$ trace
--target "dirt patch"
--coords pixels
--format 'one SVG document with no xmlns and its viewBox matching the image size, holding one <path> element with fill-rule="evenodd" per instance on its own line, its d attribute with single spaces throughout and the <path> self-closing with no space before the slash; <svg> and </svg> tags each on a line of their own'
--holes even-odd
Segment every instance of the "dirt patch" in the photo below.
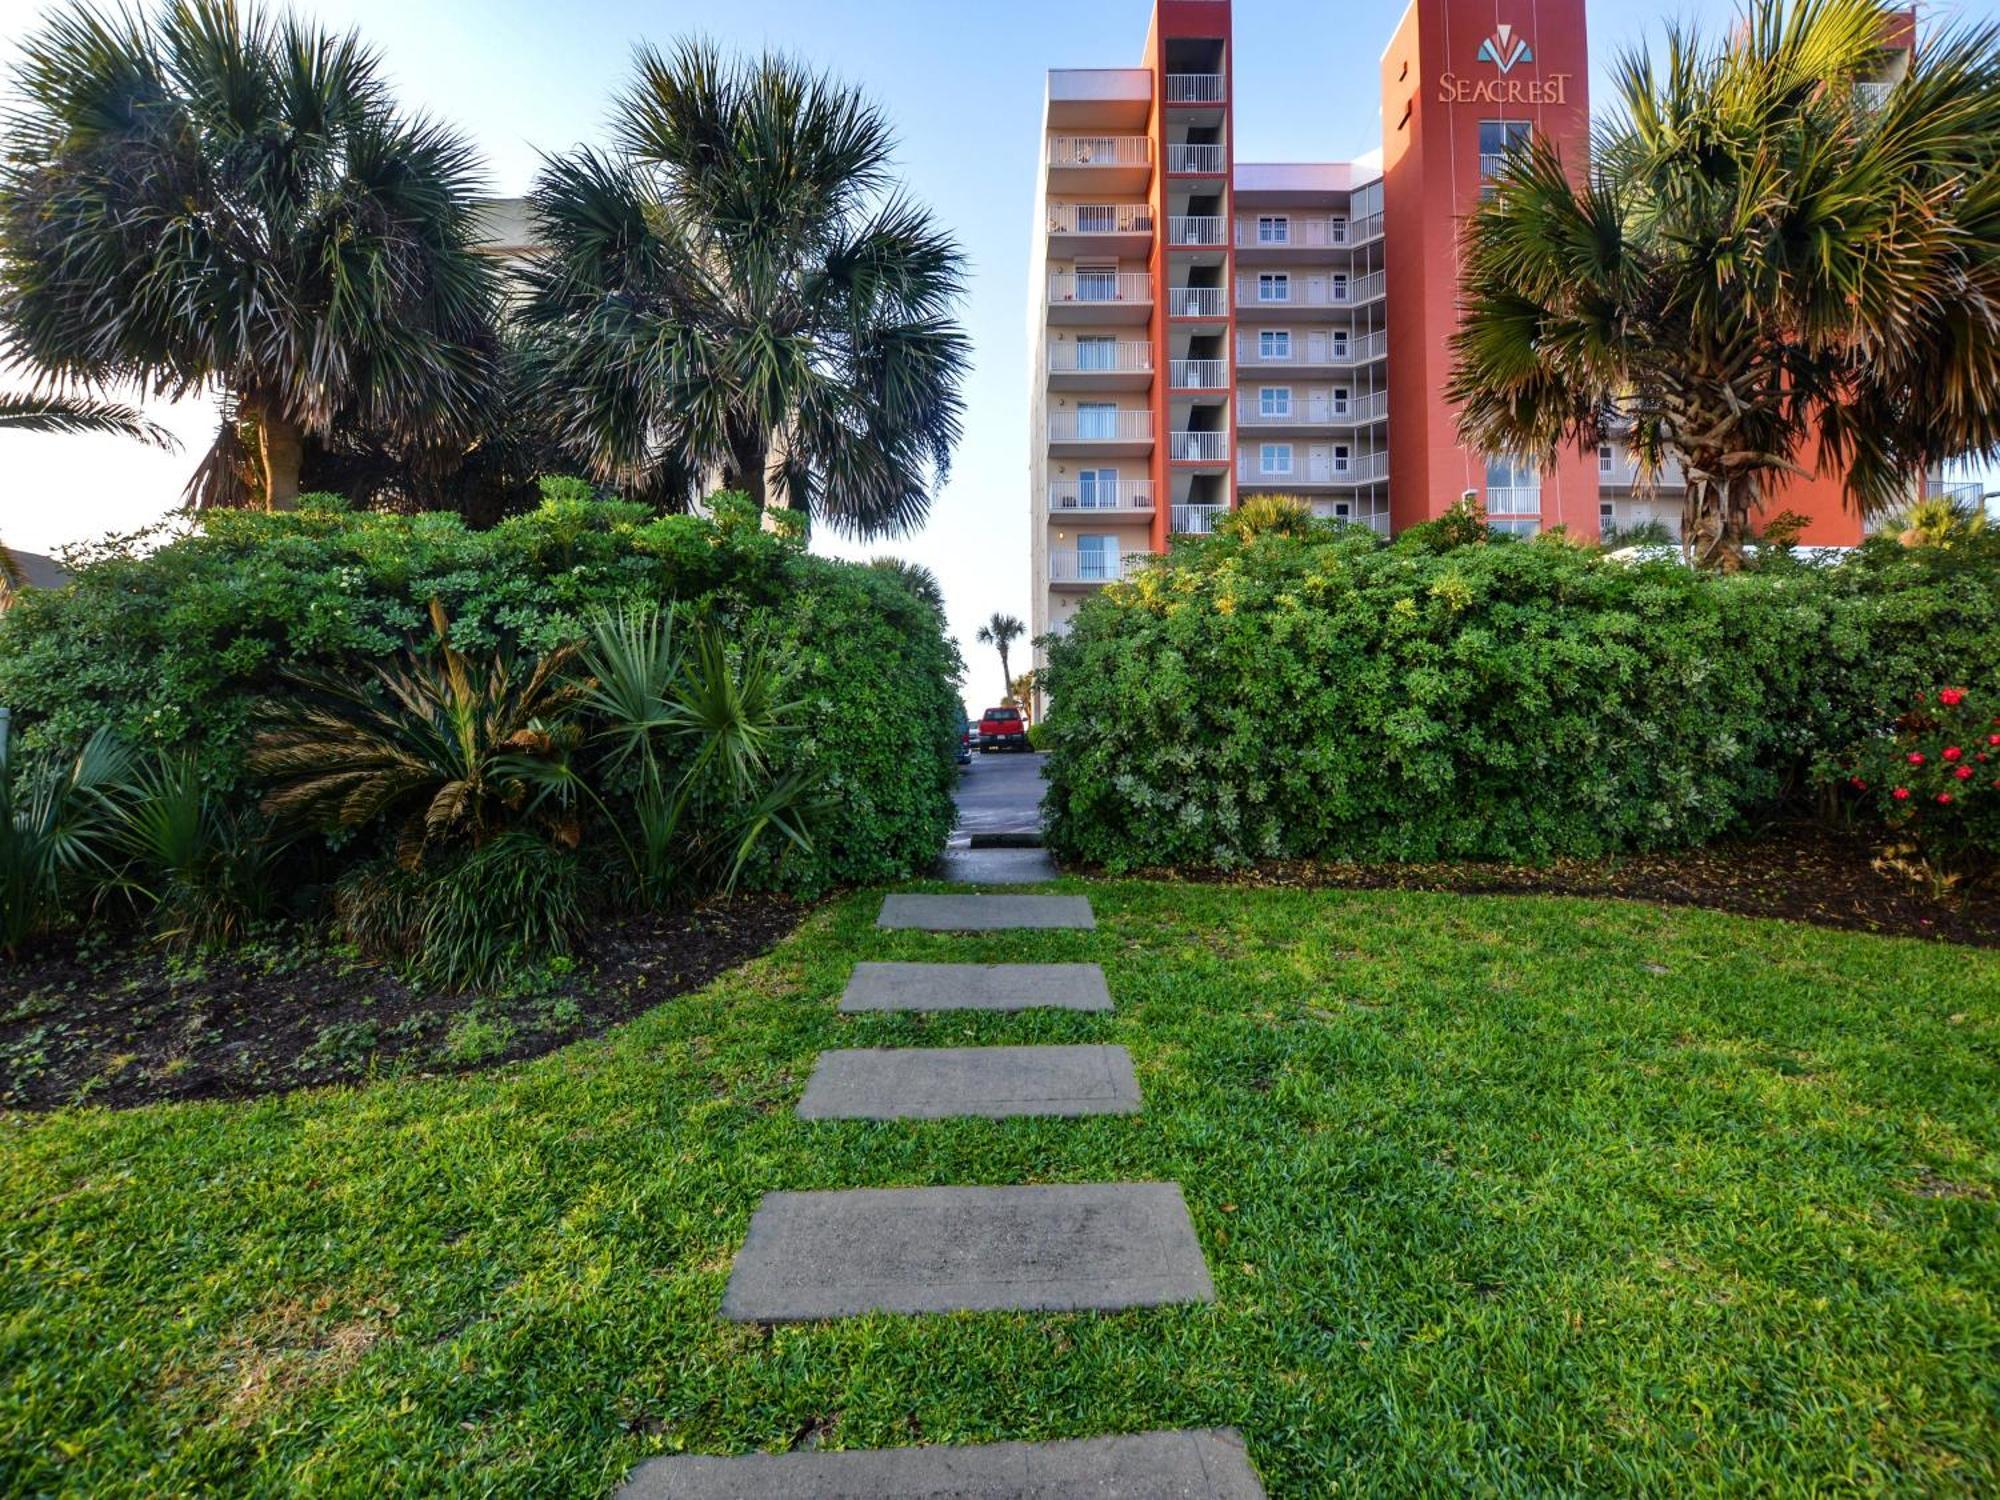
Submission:
<svg viewBox="0 0 2000 1500">
<path fill-rule="evenodd" d="M 127 1107 L 160 1100 L 243 1097 L 382 1075 L 463 1071 L 540 1054 L 628 1019 L 772 948 L 795 928 L 808 908 L 773 897 L 710 903 L 693 911 L 605 924 L 578 958 L 510 992 L 441 995 L 409 987 L 390 970 L 299 939 L 260 943 L 222 957 L 175 961 L 138 937 L 101 935 L 43 950 L 0 968 L 0 1107 L 43 1109 L 78 1103 Z"/>
<path fill-rule="evenodd" d="M 1258 886 L 1625 898 L 1883 934 L 2000 948 L 2000 888 L 1991 883 L 1942 902 L 1877 866 L 1875 850 L 1864 840 L 1809 823 L 1779 825 L 1753 838 L 1720 842 L 1700 849 L 1632 854 L 1597 860 L 1564 860 L 1541 866 L 1478 863 L 1370 864 L 1276 861 L 1245 870 L 1150 870 L 1133 872 L 1140 877 Z"/>
</svg>

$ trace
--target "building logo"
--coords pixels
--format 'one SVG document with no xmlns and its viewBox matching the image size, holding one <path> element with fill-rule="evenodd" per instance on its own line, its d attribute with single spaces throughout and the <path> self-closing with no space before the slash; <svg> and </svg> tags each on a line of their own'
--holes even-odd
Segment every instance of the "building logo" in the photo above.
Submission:
<svg viewBox="0 0 2000 1500">
<path fill-rule="evenodd" d="M 1502 75 L 1509 73 L 1518 63 L 1534 61 L 1533 51 L 1525 39 L 1514 35 L 1512 25 L 1498 24 L 1494 34 L 1481 42 L 1476 54 L 1477 60 L 1494 64 Z"/>
</svg>

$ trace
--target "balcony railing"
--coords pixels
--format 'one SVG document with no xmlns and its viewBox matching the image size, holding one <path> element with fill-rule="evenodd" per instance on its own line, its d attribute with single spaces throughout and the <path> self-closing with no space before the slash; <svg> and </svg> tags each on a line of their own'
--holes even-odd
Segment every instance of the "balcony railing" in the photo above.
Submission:
<svg viewBox="0 0 2000 1500">
<path fill-rule="evenodd" d="M 1049 413 L 1049 441 L 1056 443 L 1114 443 L 1150 441 L 1153 435 L 1153 413 L 1149 410 L 1106 410 L 1100 411 L 1068 409 Z"/>
<path fill-rule="evenodd" d="M 1347 340 L 1315 341 L 1294 331 L 1281 354 L 1275 351 L 1276 345 L 1267 347 L 1256 334 L 1239 334 L 1237 345 L 1237 363 L 1240 369 L 1256 368 L 1289 370 L 1309 366 L 1347 366 L 1368 363 L 1386 354 L 1386 332 L 1379 330 Z"/>
<path fill-rule="evenodd" d="M 1150 513 L 1153 507 L 1152 489 L 1149 481 L 1120 479 L 1108 483 L 1095 481 L 1087 485 L 1075 479 L 1052 481 L 1049 488 L 1049 505 L 1051 512 L 1100 511 L 1137 511 Z"/>
<path fill-rule="evenodd" d="M 1087 204 L 1053 201 L 1048 207 L 1049 233 L 1054 234 L 1077 235 L 1125 235 L 1152 232 L 1151 208 L 1144 204 Z"/>
<path fill-rule="evenodd" d="M 1170 317 L 1222 317 L 1225 312 L 1225 291 L 1218 287 L 1174 287 L 1168 289 L 1168 304 Z"/>
<path fill-rule="evenodd" d="M 1224 169 L 1224 150 L 1220 144 L 1168 144 L 1166 163 L 1168 172 L 1174 174 L 1220 174 Z"/>
<path fill-rule="evenodd" d="M 1537 484 L 1532 486 L 1488 486 L 1484 509 L 1490 516 L 1517 516 L 1539 514 L 1541 507 L 1541 487 Z"/>
<path fill-rule="evenodd" d="M 1125 575 L 1125 560 L 1120 554 L 1108 552 L 1080 552 L 1073 550 L 1057 550 L 1049 554 L 1049 578 L 1052 583 L 1104 583 L 1118 581 Z"/>
<path fill-rule="evenodd" d="M 1219 216 L 1170 216 L 1168 220 L 1168 244 L 1175 245 L 1221 246 L 1224 242 L 1224 220 Z"/>
<path fill-rule="evenodd" d="M 1149 167 L 1152 162 L 1150 137 L 1144 136 L 1108 135 L 1055 135 L 1048 139 L 1048 166 L 1060 168 L 1095 167 Z"/>
<path fill-rule="evenodd" d="M 1985 495 L 1985 486 L 1978 481 L 1965 482 L 1930 480 L 1925 483 L 1924 494 L 1926 499 L 1944 500 L 1959 508 L 1977 510 L 1983 506 Z"/>
<path fill-rule="evenodd" d="M 1145 272 L 1084 271 L 1051 273 L 1049 284 L 1049 303 L 1129 303 L 1146 304 L 1151 302 L 1151 277 Z"/>
<path fill-rule="evenodd" d="M 1239 455 L 1237 470 L 1239 483 L 1265 488 L 1282 487 L 1288 484 L 1361 484 L 1387 479 L 1389 470 L 1388 454 L 1383 451 L 1352 455 L 1345 459 L 1331 455 L 1323 465 L 1315 465 L 1310 451 L 1294 448 L 1291 468 L 1283 470 L 1265 470 L 1262 466 L 1262 455 L 1254 451 L 1246 451 Z"/>
<path fill-rule="evenodd" d="M 1248 275 L 1237 278 L 1237 302 L 1239 307 L 1264 307 L 1277 306 L 1310 307 L 1338 306 L 1366 302 L 1385 294 L 1386 285 L 1385 272 L 1377 271 L 1354 277 L 1330 276 L 1308 278 L 1296 274 L 1275 278 Z"/>
<path fill-rule="evenodd" d="M 1165 76 L 1165 102 L 1172 104 L 1209 104 L 1222 102 L 1225 96 L 1224 75 L 1208 73 L 1170 73 Z"/>
<path fill-rule="evenodd" d="M 1335 216 L 1240 215 L 1235 222 L 1235 244 L 1241 248 L 1283 249 L 1289 248 L 1310 249 L 1352 247 L 1381 236 L 1382 216 L 1377 213 L 1358 219 Z"/>
<path fill-rule="evenodd" d="M 1227 457 L 1228 435 L 1226 431 L 1175 431 L 1170 433 L 1170 458 L 1176 462 L 1200 462 L 1213 463 L 1222 461 Z"/>
<path fill-rule="evenodd" d="M 1153 367 L 1153 345 L 1143 340 L 1084 341 L 1052 343 L 1049 347 L 1049 368 L 1052 373 L 1149 373 Z"/>
<path fill-rule="evenodd" d="M 1171 389 L 1205 390 L 1221 388 L 1228 383 L 1228 361 L 1217 359 L 1176 359 L 1170 361 L 1169 382 Z"/>
<path fill-rule="evenodd" d="M 1240 427 L 1314 425 L 1352 426 L 1372 422 L 1386 416 L 1386 392 L 1373 392 L 1343 397 L 1320 393 L 1309 393 L 1301 400 L 1297 394 L 1285 410 L 1265 410 L 1257 398 L 1238 399 L 1237 422 Z"/>
<path fill-rule="evenodd" d="M 1176 534 L 1205 535 L 1214 531 L 1216 520 L 1227 512 L 1227 507 L 1222 505 L 1192 504 L 1180 504 L 1172 507 L 1171 528 Z"/>
</svg>

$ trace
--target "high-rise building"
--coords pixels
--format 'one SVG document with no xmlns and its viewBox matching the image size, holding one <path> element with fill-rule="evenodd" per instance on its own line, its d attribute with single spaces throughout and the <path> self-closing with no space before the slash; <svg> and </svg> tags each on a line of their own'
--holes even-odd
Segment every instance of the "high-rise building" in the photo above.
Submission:
<svg viewBox="0 0 2000 1500">
<path fill-rule="evenodd" d="M 1226 510 L 1255 492 L 1295 494 L 1320 514 L 1397 532 L 1474 493 L 1496 528 L 1522 534 L 1560 525 L 1583 537 L 1655 523 L 1677 533 L 1682 495 L 1671 474 L 1641 489 L 1630 454 L 1616 442 L 1542 466 L 1467 449 L 1443 394 L 1458 300 L 1459 235 L 1465 218 L 1523 138 L 1546 137 L 1580 173 L 1588 162 L 1589 57 L 1583 0 L 1412 0 L 1381 57 L 1382 147 L 1352 162 L 1263 164 L 1235 160 L 1232 106 L 1239 89 L 1230 0 L 1157 0 L 1138 67 L 1049 71 L 1031 290 L 1031 480 L 1034 635 L 1061 631 L 1087 592 L 1129 574 L 1134 556 L 1164 551 L 1172 533 L 1205 533 Z M 1851 545 L 1861 534 L 1836 477 L 1788 483 L 1770 506 L 1806 515 L 1805 542 Z"/>
</svg>

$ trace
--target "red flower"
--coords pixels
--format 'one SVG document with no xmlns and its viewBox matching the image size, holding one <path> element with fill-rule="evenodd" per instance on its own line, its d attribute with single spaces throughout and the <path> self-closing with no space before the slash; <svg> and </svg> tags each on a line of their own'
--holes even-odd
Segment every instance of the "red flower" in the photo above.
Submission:
<svg viewBox="0 0 2000 1500">
<path fill-rule="evenodd" d="M 1956 770 L 1955 774 L 1958 780 L 1970 780 L 1974 774 L 1973 768 L 1965 765 L 1961 765 Z"/>
<path fill-rule="evenodd" d="M 2000 746 L 2000 733 L 1989 735 L 1987 743 L 1990 745 Z"/>
<path fill-rule="evenodd" d="M 1866 786 L 1865 780 L 1857 776 L 1850 778 L 1850 783 L 1853 788 L 1857 790 L 1865 790 Z"/>
<path fill-rule="evenodd" d="M 1962 702 L 1966 695 L 1965 690 L 1958 688 L 1947 688 L 1938 692 L 1938 701 L 1945 706 L 1955 706 Z"/>
<path fill-rule="evenodd" d="M 1963 752 L 1960 746 L 1949 746 L 1942 753 L 1943 759 L 1949 762 L 1955 762 L 1961 759 Z"/>
<path fill-rule="evenodd" d="M 1925 762 L 1925 758 L 1922 753 L 1913 751 L 1908 754 L 1906 758 L 1909 764 L 1915 766 L 1922 766 Z"/>
<path fill-rule="evenodd" d="M 1952 794 L 1948 792 L 1939 792 L 1936 799 L 1939 804 L 1950 804 L 1953 800 Z"/>
<path fill-rule="evenodd" d="M 1894 799 L 1899 801 L 1908 800 L 1911 794 L 1908 788 L 1904 787 L 1896 787 L 1891 794 Z"/>
</svg>

